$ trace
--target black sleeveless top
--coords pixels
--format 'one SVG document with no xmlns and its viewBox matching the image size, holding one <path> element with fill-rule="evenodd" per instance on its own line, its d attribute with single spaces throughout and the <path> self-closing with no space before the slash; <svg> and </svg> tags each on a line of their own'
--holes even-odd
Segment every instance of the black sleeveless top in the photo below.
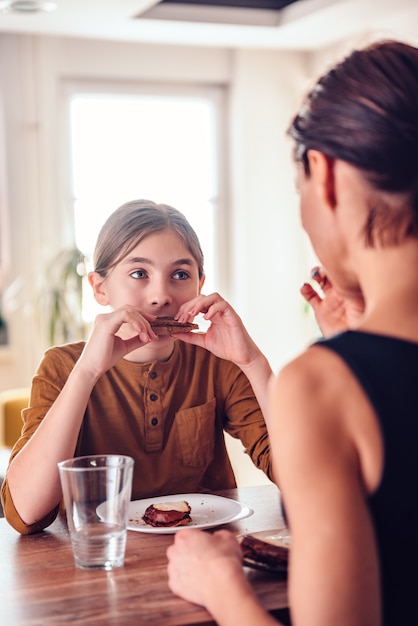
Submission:
<svg viewBox="0 0 418 626">
<path fill-rule="evenodd" d="M 342 358 L 358 380 L 371 403 L 379 420 L 384 444 L 384 469 L 381 482 L 377 490 L 369 499 L 369 507 L 373 521 L 379 550 L 382 584 L 384 626 L 418 626 L 418 343 L 370 333 L 349 331 L 321 341 L 317 344 L 332 350 Z"/>
</svg>

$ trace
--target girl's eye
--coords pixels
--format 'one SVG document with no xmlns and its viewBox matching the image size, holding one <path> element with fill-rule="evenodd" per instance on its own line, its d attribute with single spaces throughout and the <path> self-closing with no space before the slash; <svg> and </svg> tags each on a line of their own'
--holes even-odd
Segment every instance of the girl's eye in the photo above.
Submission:
<svg viewBox="0 0 418 626">
<path fill-rule="evenodd" d="M 177 280 L 186 280 L 191 277 L 190 276 L 186 271 L 183 270 L 179 270 L 173 274 L 173 278 L 174 278 Z"/>
<path fill-rule="evenodd" d="M 136 270 L 130 274 L 131 277 L 135 279 L 142 279 L 147 278 L 147 273 L 144 271 L 146 270 Z"/>
</svg>

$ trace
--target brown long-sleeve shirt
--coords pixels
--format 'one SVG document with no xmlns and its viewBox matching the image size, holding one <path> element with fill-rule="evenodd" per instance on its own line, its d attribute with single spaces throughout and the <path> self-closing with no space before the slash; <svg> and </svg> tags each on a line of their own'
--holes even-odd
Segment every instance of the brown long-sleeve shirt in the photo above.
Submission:
<svg viewBox="0 0 418 626">
<path fill-rule="evenodd" d="M 135 363 L 122 359 L 101 377 L 94 387 L 88 402 L 78 439 L 75 456 L 91 454 L 126 454 L 135 459 L 132 495 L 133 500 L 153 496 L 234 488 L 236 483 L 225 445 L 223 430 L 240 439 L 255 464 L 271 478 L 271 462 L 268 435 L 262 414 L 248 379 L 238 367 L 228 361 L 220 359 L 202 348 L 176 340 L 171 358 L 163 362 Z M 83 349 L 84 342 L 51 348 L 47 351 L 33 380 L 29 407 L 23 411 L 24 424 L 21 437 L 12 450 L 11 459 L 20 451 L 33 434 L 60 392 Z M 1 493 L 5 517 L 12 526 L 21 533 L 37 532 L 47 526 L 57 517 L 58 506 L 41 520 L 30 526 L 24 523 L 15 509 L 6 476 Z"/>
</svg>

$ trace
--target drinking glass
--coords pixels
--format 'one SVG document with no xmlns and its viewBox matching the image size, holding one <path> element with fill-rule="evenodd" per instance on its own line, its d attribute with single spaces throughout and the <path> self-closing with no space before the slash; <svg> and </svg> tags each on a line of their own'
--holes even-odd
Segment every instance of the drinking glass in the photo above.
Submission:
<svg viewBox="0 0 418 626">
<path fill-rule="evenodd" d="M 123 566 L 126 546 L 128 507 L 131 495 L 134 460 L 130 456 L 116 455 L 90 455 L 63 460 L 58 465 L 72 547 L 76 566 L 85 569 L 102 569 L 109 570 Z"/>
</svg>

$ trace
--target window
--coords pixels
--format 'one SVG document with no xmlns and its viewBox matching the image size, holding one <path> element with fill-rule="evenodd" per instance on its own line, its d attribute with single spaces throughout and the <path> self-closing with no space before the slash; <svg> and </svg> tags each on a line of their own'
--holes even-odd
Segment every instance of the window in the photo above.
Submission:
<svg viewBox="0 0 418 626">
<path fill-rule="evenodd" d="M 204 254 L 206 275 L 205 294 L 217 289 L 217 259 L 221 253 L 219 246 L 219 230 L 224 226 L 219 219 L 221 188 L 220 161 L 221 148 L 220 141 L 222 90 L 214 88 L 205 90 L 159 88 L 155 86 L 132 90 L 106 86 L 91 88 L 72 86 L 69 99 L 71 166 L 75 237 L 76 244 L 90 260 L 99 229 L 109 214 L 126 201 L 143 198 L 172 205 L 184 213 L 198 234 Z M 95 314 L 86 312 L 88 319 Z"/>
</svg>

